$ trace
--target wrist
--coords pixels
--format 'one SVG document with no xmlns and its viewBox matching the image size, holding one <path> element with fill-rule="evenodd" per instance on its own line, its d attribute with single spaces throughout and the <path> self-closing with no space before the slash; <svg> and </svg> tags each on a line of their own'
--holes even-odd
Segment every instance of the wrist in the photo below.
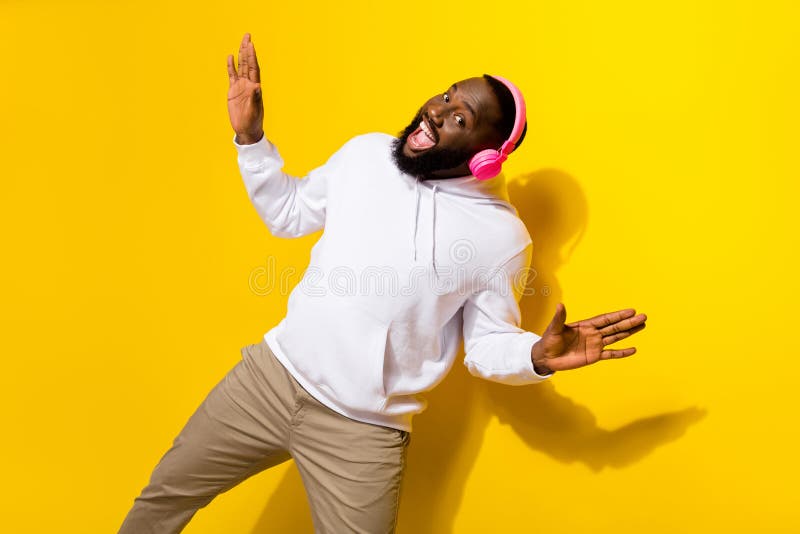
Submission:
<svg viewBox="0 0 800 534">
<path fill-rule="evenodd" d="M 533 364 L 534 372 L 539 375 L 549 375 L 555 372 L 545 365 L 534 361 Z"/>
<path fill-rule="evenodd" d="M 236 143 L 241 145 L 245 145 L 254 144 L 261 140 L 264 134 L 263 130 L 255 133 L 236 133 Z"/>
<path fill-rule="evenodd" d="M 546 375 L 551 374 L 555 372 L 546 365 L 546 359 L 541 354 L 541 347 L 538 341 L 532 346 L 531 352 L 531 359 L 534 370 L 537 374 L 542 375 Z"/>
</svg>

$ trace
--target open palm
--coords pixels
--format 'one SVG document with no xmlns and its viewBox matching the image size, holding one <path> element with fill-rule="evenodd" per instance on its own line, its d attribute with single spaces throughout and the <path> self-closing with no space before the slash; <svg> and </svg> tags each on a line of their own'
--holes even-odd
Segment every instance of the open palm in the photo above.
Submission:
<svg viewBox="0 0 800 534">
<path fill-rule="evenodd" d="M 559 303 L 553 318 L 541 338 L 532 348 L 532 357 L 536 368 L 554 371 L 567 370 L 585 366 L 601 360 L 626 357 L 635 353 L 636 349 L 632 347 L 621 349 L 605 349 L 606 346 L 626 338 L 643 329 L 647 318 L 645 314 L 636 314 L 635 309 L 627 309 L 600 315 L 586 320 L 565 324 L 566 310 L 563 304 Z"/>
<path fill-rule="evenodd" d="M 234 64 L 234 58 L 232 54 L 227 57 L 227 65 L 229 80 L 229 89 L 227 97 L 228 112 L 232 127 L 242 141 L 249 143 L 258 141 L 263 136 L 263 119 L 264 113 L 260 80 L 260 71 L 253 43 L 250 39 L 250 33 L 245 33 L 239 51 L 239 65 L 238 74 Z"/>
</svg>

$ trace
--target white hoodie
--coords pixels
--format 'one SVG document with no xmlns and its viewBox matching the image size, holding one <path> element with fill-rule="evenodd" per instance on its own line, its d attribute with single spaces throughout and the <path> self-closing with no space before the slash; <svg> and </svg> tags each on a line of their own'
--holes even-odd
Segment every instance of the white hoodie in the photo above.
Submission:
<svg viewBox="0 0 800 534">
<path fill-rule="evenodd" d="M 473 375 L 511 385 L 529 384 L 548 378 L 534 372 L 530 350 L 540 336 L 521 330 L 519 302 L 531 259 L 531 238 L 508 199 L 503 176 L 482 182 L 472 176 L 422 181 L 399 171 L 391 157 L 392 136 L 376 133 L 353 137 L 322 166 L 300 179 L 285 175 L 279 151 L 264 137 L 252 145 L 237 145 L 238 163 L 250 200 L 274 236 L 299 237 L 325 228 L 311 252 L 310 263 L 300 283 L 290 293 L 286 317 L 263 336 L 281 363 L 313 397 L 337 412 L 357 420 L 410 431 L 412 415 L 425 409 L 426 402 L 416 395 L 436 386 L 452 367 L 463 332 L 466 366 Z"/>
</svg>

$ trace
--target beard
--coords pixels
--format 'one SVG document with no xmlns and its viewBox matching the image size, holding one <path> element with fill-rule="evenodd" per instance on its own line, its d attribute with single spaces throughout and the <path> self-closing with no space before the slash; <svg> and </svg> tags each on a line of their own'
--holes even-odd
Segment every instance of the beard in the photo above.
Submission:
<svg viewBox="0 0 800 534">
<path fill-rule="evenodd" d="M 437 179 L 433 172 L 455 168 L 467 161 L 473 154 L 466 150 L 439 149 L 435 146 L 423 152 L 411 157 L 404 155 L 403 149 L 409 136 L 417 129 L 422 118 L 421 110 L 414 119 L 399 135 L 392 143 L 392 156 L 395 163 L 402 172 L 423 179 Z"/>
</svg>

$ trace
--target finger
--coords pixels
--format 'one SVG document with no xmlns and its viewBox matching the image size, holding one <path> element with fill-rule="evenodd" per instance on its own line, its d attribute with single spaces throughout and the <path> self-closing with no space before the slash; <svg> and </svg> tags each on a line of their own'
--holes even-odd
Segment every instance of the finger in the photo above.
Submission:
<svg viewBox="0 0 800 534">
<path fill-rule="evenodd" d="M 227 67 L 230 86 L 237 80 L 237 75 L 236 70 L 234 64 L 234 56 L 230 53 L 227 58 Z"/>
<path fill-rule="evenodd" d="M 598 328 L 602 328 L 633 316 L 635 313 L 635 309 L 625 309 L 600 315 L 599 315 L 581 322 L 587 323 Z"/>
<path fill-rule="evenodd" d="M 247 50 L 249 39 L 249 34 L 245 33 L 242 40 L 240 47 L 239 54 L 239 76 L 244 78 L 249 79 L 247 57 Z"/>
<path fill-rule="evenodd" d="M 254 82 L 260 83 L 260 68 L 258 63 L 256 54 L 254 46 L 252 42 L 250 42 L 248 52 L 248 64 L 250 68 L 249 73 L 250 71 L 249 79 Z"/>
<path fill-rule="evenodd" d="M 639 314 L 632 317 L 614 323 L 604 328 L 600 329 L 599 333 L 603 336 L 605 336 L 624 331 L 629 330 L 645 323 L 647 316 L 644 314 Z"/>
<path fill-rule="evenodd" d="M 552 320 L 547 330 L 554 334 L 559 334 L 563 332 L 565 319 L 566 319 L 566 311 L 565 307 L 562 303 L 558 303 Z"/>
<path fill-rule="evenodd" d="M 630 348 L 614 350 L 604 350 L 601 352 L 600 359 L 602 360 L 623 358 L 632 355 L 637 351 L 632 347 Z"/>
<path fill-rule="evenodd" d="M 638 326 L 629 330 L 617 333 L 603 337 L 603 345 L 609 345 L 616 342 L 626 338 L 644 329 L 647 324 L 642 324 Z"/>
</svg>

